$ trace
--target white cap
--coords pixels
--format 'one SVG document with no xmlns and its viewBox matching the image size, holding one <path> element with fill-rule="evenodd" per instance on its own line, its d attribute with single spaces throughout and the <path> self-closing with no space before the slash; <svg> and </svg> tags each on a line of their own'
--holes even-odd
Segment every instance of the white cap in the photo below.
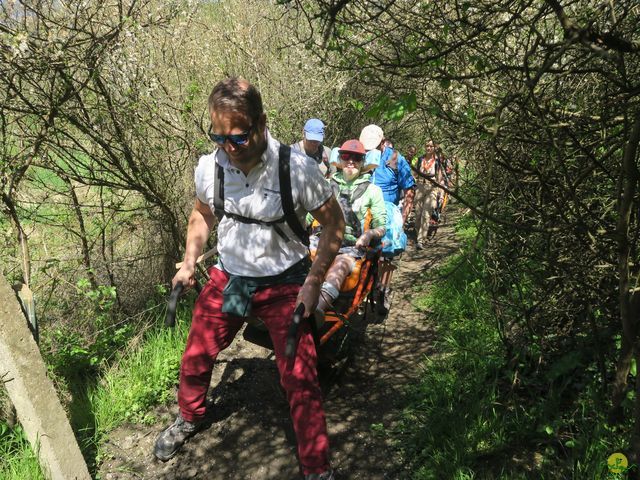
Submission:
<svg viewBox="0 0 640 480">
<path fill-rule="evenodd" d="M 362 144 L 366 150 L 371 150 L 377 148 L 383 139 L 384 135 L 383 131 L 378 125 L 372 124 L 363 128 L 360 135 L 359 139 Z"/>
</svg>

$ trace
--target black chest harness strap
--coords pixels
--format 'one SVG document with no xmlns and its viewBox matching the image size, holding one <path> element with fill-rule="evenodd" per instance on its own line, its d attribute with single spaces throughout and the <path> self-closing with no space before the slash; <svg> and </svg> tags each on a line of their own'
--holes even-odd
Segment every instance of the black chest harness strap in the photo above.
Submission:
<svg viewBox="0 0 640 480">
<path fill-rule="evenodd" d="M 362 227 L 356 213 L 353 209 L 353 203 L 361 197 L 371 184 L 368 180 L 359 184 L 352 190 L 345 189 L 341 191 L 339 183 L 333 178 L 331 184 L 332 190 L 339 203 L 345 219 L 346 224 L 345 233 L 345 237 L 342 244 L 349 246 L 354 245 L 356 240 L 362 235 Z"/>
<path fill-rule="evenodd" d="M 214 213 L 219 221 L 224 217 L 228 217 L 245 224 L 258 224 L 273 227 L 276 232 L 288 243 L 290 240 L 281 227 L 285 222 L 302 243 L 307 246 L 309 245 L 309 239 L 307 231 L 301 224 L 295 211 L 292 195 L 290 164 L 291 148 L 287 145 L 281 144 L 279 150 L 278 170 L 281 200 L 283 212 L 283 216 L 275 220 L 267 221 L 248 217 L 225 211 L 224 206 L 224 168 L 217 164 L 216 181 L 214 187 Z"/>
</svg>

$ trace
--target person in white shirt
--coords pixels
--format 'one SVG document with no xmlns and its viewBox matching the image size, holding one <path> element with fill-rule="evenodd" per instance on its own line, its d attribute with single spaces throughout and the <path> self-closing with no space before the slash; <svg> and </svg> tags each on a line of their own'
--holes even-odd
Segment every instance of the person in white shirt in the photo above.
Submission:
<svg viewBox="0 0 640 480">
<path fill-rule="evenodd" d="M 301 322 L 295 357 L 291 360 L 285 356 L 286 337 L 296 306 L 304 304 L 305 316 L 310 316 L 315 310 L 324 276 L 342 242 L 345 225 L 339 204 L 315 163 L 305 155 L 294 152 L 271 137 L 266 125 L 267 120 L 259 91 L 245 80 L 234 77 L 217 83 L 209 98 L 209 110 L 211 119 L 210 138 L 219 146 L 215 152 L 201 158 L 195 174 L 196 200 L 189 220 L 184 260 L 172 283 L 193 286 L 196 261 L 216 221 L 214 210 L 222 217 L 218 225 L 219 264 L 209 269 L 210 278 L 196 301 L 186 349 L 182 358 L 178 396 L 179 414 L 175 422 L 161 433 L 156 442 L 154 453 L 158 459 L 165 461 L 175 456 L 186 440 L 197 432 L 205 414 L 205 401 L 214 362 L 219 352 L 229 346 L 249 315 L 259 316 L 270 333 L 282 385 L 290 405 L 290 411 L 298 443 L 298 456 L 305 479 L 333 480 L 328 451 L 329 445 L 321 394 L 316 371 L 316 352 L 309 322 Z M 299 227 L 308 211 L 324 228 L 315 261 L 309 266 L 307 246 L 291 218 L 285 220 L 284 195 L 280 189 L 279 164 L 283 155 L 290 155 L 290 197 Z"/>
</svg>

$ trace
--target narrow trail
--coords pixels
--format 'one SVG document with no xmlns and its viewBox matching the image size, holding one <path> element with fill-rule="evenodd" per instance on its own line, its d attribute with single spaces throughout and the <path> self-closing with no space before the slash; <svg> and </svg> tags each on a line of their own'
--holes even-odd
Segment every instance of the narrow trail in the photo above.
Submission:
<svg viewBox="0 0 640 480">
<path fill-rule="evenodd" d="M 297 469 L 295 439 L 289 418 L 288 405 L 278 385 L 275 363 L 270 353 L 245 341 L 240 334 L 232 345 L 220 355 L 212 377 L 212 388 L 209 393 L 210 410 L 206 429 L 191 439 L 174 459 L 164 464 L 154 459 L 152 451 L 157 434 L 176 417 L 176 403 L 157 409 L 158 424 L 150 425 L 126 425 L 113 432 L 104 448 L 105 453 L 99 472 L 102 480 L 154 479 L 269 480 L 297 480 L 301 478 Z M 380 480 L 405 478 L 399 457 L 383 431 L 392 428 L 398 416 L 403 389 L 418 378 L 421 360 L 434 353 L 435 329 L 425 313 L 417 311 L 411 304 L 415 294 L 414 284 L 420 276 L 429 278 L 429 272 L 458 249 L 453 230 L 455 212 L 452 208 L 449 220 L 439 227 L 434 239 L 421 251 L 416 251 L 412 241 L 402 257 L 392 282 L 393 290 L 391 310 L 384 322 L 358 325 L 354 328 L 353 355 L 325 388 L 325 408 L 331 444 L 332 463 L 340 480 Z"/>
</svg>

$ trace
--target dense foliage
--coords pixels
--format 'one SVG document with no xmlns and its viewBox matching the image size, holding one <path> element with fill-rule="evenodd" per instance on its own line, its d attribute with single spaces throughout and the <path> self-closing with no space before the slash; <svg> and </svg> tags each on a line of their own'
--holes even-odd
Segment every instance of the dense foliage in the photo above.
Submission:
<svg viewBox="0 0 640 480">
<path fill-rule="evenodd" d="M 137 313 L 155 303 L 179 256 L 192 196 L 192 171 L 198 154 L 208 149 L 206 97 L 215 81 L 228 74 L 243 75 L 260 87 L 273 133 L 287 142 L 298 139 L 304 119 L 317 116 L 328 122 L 328 144 L 356 136 L 363 125 L 377 122 L 401 148 L 433 138 L 464 165 L 460 190 L 451 193 L 475 215 L 483 268 L 482 283 L 494 322 L 489 337 L 501 345 L 492 358 L 528 388 L 515 394 L 557 400 L 559 410 L 583 395 L 587 384 L 612 424 L 634 415 L 637 426 L 621 433 L 637 464 L 640 459 L 640 397 L 629 383 L 640 360 L 638 275 L 639 199 L 638 144 L 640 140 L 640 12 L 635 1 L 484 0 L 476 1 L 355 0 L 195 1 L 114 0 L 67 3 L 50 0 L 0 3 L 0 185 L 1 189 L 0 248 L 4 276 L 27 283 L 36 294 L 45 350 L 62 389 L 78 370 L 96 375 L 141 327 Z"/>
<path fill-rule="evenodd" d="M 636 410 L 636 428 L 628 436 L 636 461 L 640 452 L 640 407 L 624 402 L 635 394 L 627 378 L 638 357 L 638 250 L 638 143 L 640 139 L 640 31 L 639 12 L 634 2 L 485 1 L 417 2 L 407 1 L 379 2 L 374 0 L 310 1 L 283 1 L 289 9 L 305 13 L 316 30 L 311 40 L 325 47 L 323 57 L 336 68 L 352 72 L 359 79 L 359 88 L 368 94 L 361 107 L 385 123 L 389 133 L 406 142 L 433 137 L 466 165 L 465 190 L 456 196 L 482 220 L 479 227 L 486 269 L 485 280 L 496 319 L 495 329 L 505 347 L 504 363 L 522 378 L 548 375 L 550 383 L 540 387 L 539 396 L 559 388 L 569 397 L 577 392 L 566 385 L 567 377 L 596 379 L 600 392 L 610 394 L 610 403 L 602 405 L 613 423 Z"/>
<path fill-rule="evenodd" d="M 535 372 L 523 358 L 514 358 L 501 338 L 500 322 L 491 289 L 493 272 L 483 255 L 486 237 L 477 233 L 478 222 L 468 213 L 457 224 L 462 253 L 453 256 L 440 268 L 419 279 L 414 288 L 415 307 L 426 312 L 439 332 L 434 347 L 438 353 L 425 360 L 420 381 L 409 389 L 400 425 L 393 433 L 397 446 L 403 454 L 414 479 L 529 478 L 626 478 L 609 470 L 606 462 L 612 452 L 625 451 L 629 445 L 625 432 L 629 425 L 611 426 L 607 425 L 600 379 L 589 364 L 589 355 L 581 350 L 570 350 L 551 366 L 538 365 Z M 513 362 L 507 364 L 504 358 L 513 358 Z M 586 369 L 583 373 L 576 365 Z"/>
</svg>

